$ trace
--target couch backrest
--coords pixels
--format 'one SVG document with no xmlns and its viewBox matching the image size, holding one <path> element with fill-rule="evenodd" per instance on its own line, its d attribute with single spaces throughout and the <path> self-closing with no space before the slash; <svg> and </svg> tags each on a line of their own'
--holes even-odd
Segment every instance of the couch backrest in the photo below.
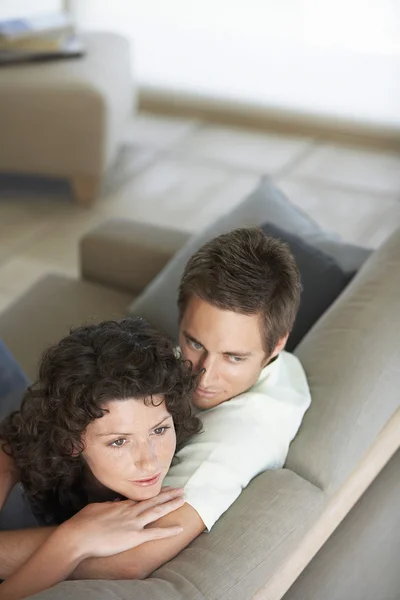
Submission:
<svg viewBox="0 0 400 600">
<path fill-rule="evenodd" d="M 378 434 L 400 406 L 400 230 L 398 230 L 371 256 L 346 290 L 306 336 L 295 352 L 306 370 L 310 385 L 313 401 L 297 436 L 291 446 L 286 466 L 329 493 L 334 493 L 355 468 Z"/>
</svg>

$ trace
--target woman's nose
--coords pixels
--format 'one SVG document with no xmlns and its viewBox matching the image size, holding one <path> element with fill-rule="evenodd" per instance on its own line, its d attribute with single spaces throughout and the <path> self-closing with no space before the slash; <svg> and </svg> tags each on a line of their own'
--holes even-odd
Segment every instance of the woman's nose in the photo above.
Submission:
<svg viewBox="0 0 400 600">
<path fill-rule="evenodd" d="M 134 455 L 133 460 L 135 467 L 143 473 L 143 477 L 150 476 L 156 472 L 158 468 L 158 464 L 157 457 L 155 453 L 151 443 L 145 442 L 137 446 L 134 450 Z"/>
</svg>

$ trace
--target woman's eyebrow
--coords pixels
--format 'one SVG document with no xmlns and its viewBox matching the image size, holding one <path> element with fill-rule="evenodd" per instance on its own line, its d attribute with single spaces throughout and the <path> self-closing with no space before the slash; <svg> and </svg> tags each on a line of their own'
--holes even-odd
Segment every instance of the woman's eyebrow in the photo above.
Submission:
<svg viewBox="0 0 400 600">
<path fill-rule="evenodd" d="M 95 435 L 99 437 L 112 436 L 128 436 L 133 435 L 132 433 L 124 432 L 108 432 L 104 433 L 99 433 Z M 166 415 L 159 423 L 151 427 L 150 426 L 150 430 L 155 429 L 161 425 L 168 419 L 172 418 L 172 416 L 170 415 Z"/>
<path fill-rule="evenodd" d="M 98 437 L 102 437 L 114 435 L 113 436 L 119 435 L 117 436 L 127 436 L 132 435 L 131 433 L 123 432 L 109 432 L 105 433 L 99 433 L 95 435 Z"/>
<path fill-rule="evenodd" d="M 164 417 L 164 419 L 157 424 L 150 428 L 150 430 L 155 429 L 161 425 L 168 419 L 172 418 L 172 416 L 170 415 L 168 415 Z"/>
</svg>

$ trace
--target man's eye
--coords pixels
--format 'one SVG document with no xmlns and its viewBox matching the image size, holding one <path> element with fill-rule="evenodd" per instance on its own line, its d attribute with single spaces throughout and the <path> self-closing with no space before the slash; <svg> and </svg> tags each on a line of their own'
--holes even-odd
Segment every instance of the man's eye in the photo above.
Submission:
<svg viewBox="0 0 400 600">
<path fill-rule="evenodd" d="M 239 363 L 244 361 L 245 359 L 243 357 L 235 356 L 229 356 L 229 358 L 230 362 L 235 363 Z"/>
<path fill-rule="evenodd" d="M 189 339 L 188 342 L 189 345 L 196 350 L 198 350 L 202 349 L 202 345 L 199 343 Z"/>
<path fill-rule="evenodd" d="M 115 447 L 121 447 L 125 444 L 127 440 L 124 438 L 119 438 L 121 439 L 116 440 L 110 444 L 110 446 Z"/>
<path fill-rule="evenodd" d="M 166 430 L 170 429 L 170 426 L 162 426 L 164 427 L 160 427 L 154 430 L 155 435 L 159 436 L 164 434 L 166 431 Z"/>
</svg>

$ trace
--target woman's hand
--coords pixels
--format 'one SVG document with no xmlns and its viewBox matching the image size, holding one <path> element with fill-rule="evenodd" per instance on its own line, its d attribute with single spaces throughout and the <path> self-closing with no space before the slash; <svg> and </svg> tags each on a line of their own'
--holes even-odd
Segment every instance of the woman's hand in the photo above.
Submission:
<svg viewBox="0 0 400 600">
<path fill-rule="evenodd" d="M 58 528 L 58 535 L 63 532 L 70 543 L 72 537 L 77 545 L 81 560 L 90 557 L 104 557 L 120 553 L 137 546 L 145 542 L 177 535 L 182 531 L 182 527 L 146 528 L 146 526 L 182 506 L 184 502 L 182 489 L 167 489 L 154 498 L 139 502 L 130 500 L 114 502 L 94 503 L 88 505 Z"/>
</svg>

